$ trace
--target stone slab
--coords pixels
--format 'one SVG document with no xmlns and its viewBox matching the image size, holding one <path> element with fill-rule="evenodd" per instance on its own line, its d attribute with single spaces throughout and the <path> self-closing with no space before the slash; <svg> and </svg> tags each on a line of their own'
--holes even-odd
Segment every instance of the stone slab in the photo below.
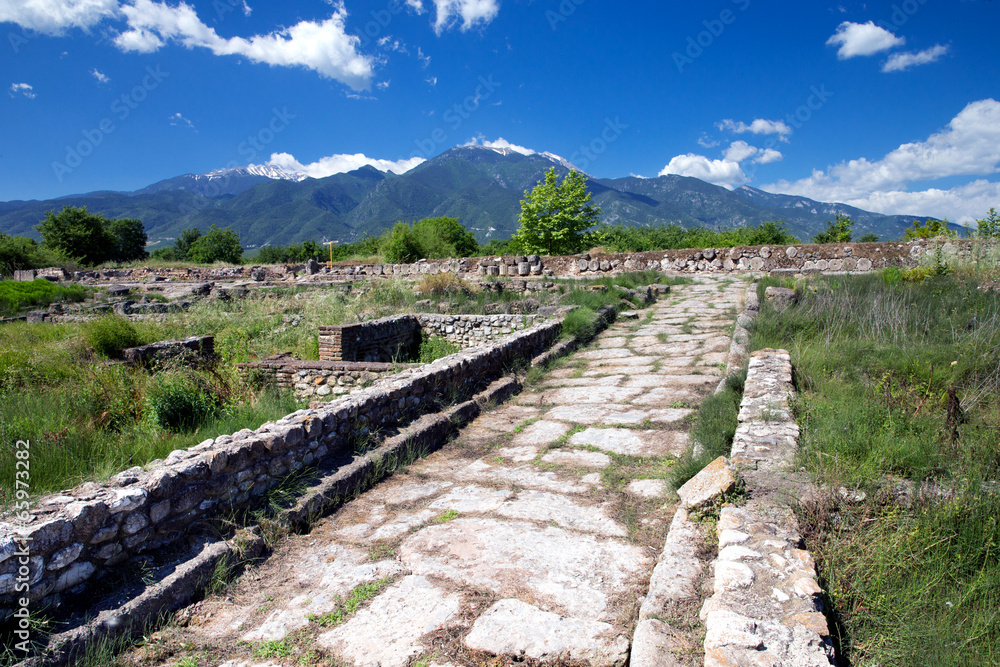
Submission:
<svg viewBox="0 0 1000 667">
<path fill-rule="evenodd" d="M 607 516 L 603 508 L 599 506 L 590 506 L 579 504 L 567 496 L 539 491 L 522 491 L 511 501 L 499 506 L 498 513 L 504 517 L 550 523 L 554 523 L 561 527 L 577 531 L 595 533 L 609 536 L 624 537 L 628 534 L 625 527 Z"/>
<path fill-rule="evenodd" d="M 607 623 L 566 617 L 539 609 L 534 606 L 516 599 L 505 599 L 497 602 L 477 619 L 464 642 L 469 648 L 499 655 L 515 656 L 519 661 L 526 657 L 542 661 L 566 660 L 584 662 L 594 665 L 623 665 L 628 653 L 628 639 L 615 631 L 614 627 Z"/>
<path fill-rule="evenodd" d="M 516 597 L 519 591 L 527 591 L 541 609 L 588 620 L 613 621 L 617 613 L 609 603 L 611 596 L 622 594 L 639 581 L 652 563 L 641 547 L 616 540 L 575 533 L 556 527 L 541 527 L 529 522 L 475 518 L 460 518 L 445 524 L 430 526 L 404 540 L 398 551 L 400 561 L 415 574 L 442 577 L 467 586 L 487 589 L 503 596 Z"/>
<path fill-rule="evenodd" d="M 686 432 L 612 428 L 592 428 L 577 433 L 570 437 L 569 444 L 577 446 L 591 446 L 612 453 L 633 456 L 656 456 L 679 455 L 686 449 L 688 441 Z"/>
<path fill-rule="evenodd" d="M 545 420 L 543 419 L 528 426 L 520 433 L 519 433 L 512 439 L 511 444 L 516 447 L 530 445 L 535 446 L 542 445 L 546 445 L 563 436 L 568 432 L 569 428 L 566 424 L 560 422 Z"/>
<path fill-rule="evenodd" d="M 443 511 L 452 510 L 462 513 L 471 513 L 495 511 L 509 498 L 513 495 L 511 491 L 490 489 L 478 486 L 471 485 L 455 488 L 428 505 L 428 509 Z"/>
<path fill-rule="evenodd" d="M 354 665 L 368 667 L 405 667 L 413 657 L 425 651 L 427 647 L 420 643 L 421 637 L 444 626 L 459 615 L 461 600 L 457 594 L 447 593 L 422 576 L 409 575 L 373 600 L 369 607 L 359 610 L 348 622 L 316 638 L 319 644 L 330 649 Z"/>
<path fill-rule="evenodd" d="M 549 452 L 540 459 L 546 463 L 577 467 L 598 468 L 603 468 L 609 466 L 612 461 L 610 457 L 605 454 L 586 450 L 566 449 L 561 448 Z"/>
</svg>

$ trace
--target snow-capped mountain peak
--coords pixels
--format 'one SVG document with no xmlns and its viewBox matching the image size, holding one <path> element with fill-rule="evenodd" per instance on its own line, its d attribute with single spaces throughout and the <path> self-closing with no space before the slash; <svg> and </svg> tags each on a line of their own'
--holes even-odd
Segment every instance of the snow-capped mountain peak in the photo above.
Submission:
<svg viewBox="0 0 1000 667">
<path fill-rule="evenodd" d="M 199 178 L 206 178 L 210 180 L 222 178 L 227 179 L 236 176 L 242 176 L 247 175 L 258 176 L 275 180 L 288 180 L 297 182 L 311 177 L 303 172 L 289 171 L 268 164 L 261 165 L 255 164 L 251 164 L 244 167 L 235 167 L 216 170 L 204 175 L 199 176 Z"/>
</svg>

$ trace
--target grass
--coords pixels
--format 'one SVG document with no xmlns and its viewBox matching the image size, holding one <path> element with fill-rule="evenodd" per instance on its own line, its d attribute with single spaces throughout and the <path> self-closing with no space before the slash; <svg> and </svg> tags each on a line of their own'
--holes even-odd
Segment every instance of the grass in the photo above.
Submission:
<svg viewBox="0 0 1000 667">
<path fill-rule="evenodd" d="M 86 299 L 89 291 L 80 285 L 62 285 L 43 279 L 38 279 L 31 282 L 0 281 L 0 315 L 13 315 L 32 308 L 46 306 L 55 302 L 80 302 Z"/>
<path fill-rule="evenodd" d="M 792 407 L 801 426 L 800 461 L 829 492 L 802 510 L 800 520 L 810 549 L 816 556 L 842 658 L 849 664 L 983 665 L 1000 663 L 1000 496 L 996 491 L 1000 456 L 1000 293 L 980 288 L 980 273 L 957 271 L 913 281 L 898 280 L 892 271 L 853 277 L 826 277 L 796 284 L 800 304 L 777 314 L 764 300 L 752 333 L 752 347 L 781 347 L 791 350 L 799 396 Z M 835 492 L 841 486 L 865 492 L 862 502 L 847 502 Z M 939 489 L 922 495 L 919 488 Z M 759 289 L 774 283 L 764 278 Z"/>
<path fill-rule="evenodd" d="M 729 456 L 738 423 L 737 418 L 747 372 L 743 371 L 728 376 L 723 391 L 708 397 L 698 406 L 694 416 L 694 425 L 691 432 L 691 439 L 700 446 L 697 452 L 693 449 L 688 451 L 669 472 L 667 479 L 672 487 L 676 490 L 708 464 L 720 456 Z"/>
<path fill-rule="evenodd" d="M 328 628 L 340 625 L 351 617 L 363 603 L 372 599 L 380 593 L 393 580 L 390 578 L 385 578 L 374 581 L 363 583 L 353 589 L 348 595 L 346 599 L 338 599 L 337 607 L 333 610 L 321 615 L 309 615 L 309 620 L 321 627 Z"/>
</svg>

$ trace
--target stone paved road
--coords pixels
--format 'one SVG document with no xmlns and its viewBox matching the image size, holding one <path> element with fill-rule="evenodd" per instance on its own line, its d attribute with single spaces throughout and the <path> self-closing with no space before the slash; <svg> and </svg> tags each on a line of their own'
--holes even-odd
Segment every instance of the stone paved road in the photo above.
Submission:
<svg viewBox="0 0 1000 667">
<path fill-rule="evenodd" d="M 674 508 L 663 500 L 664 484 L 656 479 L 687 446 L 691 408 L 717 387 L 727 360 L 729 329 L 746 286 L 740 281 L 709 280 L 679 287 L 632 320 L 622 319 L 510 402 L 478 418 L 458 439 L 359 497 L 303 535 L 288 537 L 264 565 L 244 575 L 226 596 L 207 599 L 186 613 L 185 626 L 164 631 L 164 641 L 185 642 L 201 664 L 254 665 L 329 664 L 319 660 L 334 656 L 341 664 L 396 666 L 411 664 L 482 664 L 492 653 L 602 665 L 625 663 L 637 612 Z M 376 582 L 377 594 L 339 625 L 330 613 L 359 586 Z"/>
</svg>

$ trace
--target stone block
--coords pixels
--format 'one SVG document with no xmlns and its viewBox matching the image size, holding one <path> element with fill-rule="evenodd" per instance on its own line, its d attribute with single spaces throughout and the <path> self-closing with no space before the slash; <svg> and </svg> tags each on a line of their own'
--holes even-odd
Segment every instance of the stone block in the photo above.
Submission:
<svg viewBox="0 0 1000 667">
<path fill-rule="evenodd" d="M 691 508 L 697 508 L 709 504 L 735 488 L 737 480 L 734 467 L 726 458 L 720 456 L 682 486 L 677 492 L 684 506 Z"/>
</svg>

